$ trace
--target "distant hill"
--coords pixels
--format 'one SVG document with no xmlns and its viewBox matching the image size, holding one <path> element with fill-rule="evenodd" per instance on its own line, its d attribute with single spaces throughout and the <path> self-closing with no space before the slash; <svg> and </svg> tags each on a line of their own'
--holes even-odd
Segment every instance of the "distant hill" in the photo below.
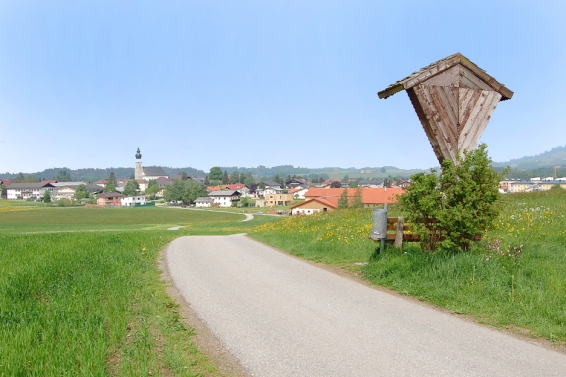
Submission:
<svg viewBox="0 0 566 377">
<path fill-rule="evenodd" d="M 531 170 L 543 168 L 552 168 L 555 166 L 566 166 L 566 146 L 563 146 L 554 148 L 549 151 L 533 156 L 528 156 L 517 159 L 514 159 L 507 162 L 494 163 L 494 167 L 504 167 L 508 166 L 514 170 Z"/>
<path fill-rule="evenodd" d="M 402 169 L 391 166 L 355 168 L 328 167 L 318 168 L 295 167 L 291 165 L 284 165 L 269 167 L 261 166 L 248 168 L 247 167 L 227 166 L 220 168 L 230 174 L 235 171 L 242 173 L 251 173 L 255 178 L 264 177 L 270 178 L 279 175 L 283 180 L 292 175 L 304 177 L 312 181 L 313 178 L 319 178 L 341 180 L 346 176 L 351 179 L 360 178 L 364 179 L 393 177 L 398 178 L 407 178 L 419 172 L 426 171 L 421 169 Z M 566 146 L 553 148 L 549 151 L 533 156 L 527 156 L 505 162 L 494 162 L 493 166 L 497 169 L 502 169 L 508 166 L 512 169 L 507 178 L 515 178 L 548 177 L 554 174 L 554 166 L 566 167 Z M 72 170 L 64 167 L 47 169 L 41 172 L 31 173 L 23 173 L 26 177 L 31 175 L 39 179 L 55 179 L 61 170 L 66 170 L 74 181 L 85 181 L 94 182 L 100 179 L 106 179 L 113 171 L 117 178 L 129 178 L 134 176 L 134 168 L 111 168 L 98 169 L 90 168 Z M 189 167 L 179 168 L 163 167 L 164 171 L 170 175 L 176 175 L 184 172 L 193 177 L 205 177 L 208 172 Z M 18 173 L 0 173 L 0 178 L 15 178 Z M 566 168 L 559 171 L 559 176 L 563 177 L 566 173 Z"/>
<path fill-rule="evenodd" d="M 60 168 L 55 168 L 45 169 L 44 171 L 32 173 L 23 173 L 26 177 L 30 175 L 34 176 L 39 180 L 43 179 L 48 180 L 56 178 L 59 172 L 65 170 L 71 177 L 72 181 L 83 181 L 94 182 L 101 179 L 107 179 L 112 171 L 118 179 L 128 179 L 134 176 L 135 172 L 135 168 L 125 168 L 121 167 L 117 168 L 112 167 L 108 168 L 89 168 L 72 170 L 65 167 Z M 188 176 L 197 177 L 205 177 L 206 173 L 201 170 L 188 167 L 184 168 L 179 168 L 163 167 L 164 171 L 171 176 L 186 172 Z M 14 178 L 19 174 L 13 173 L 0 173 L 0 178 Z"/>
</svg>

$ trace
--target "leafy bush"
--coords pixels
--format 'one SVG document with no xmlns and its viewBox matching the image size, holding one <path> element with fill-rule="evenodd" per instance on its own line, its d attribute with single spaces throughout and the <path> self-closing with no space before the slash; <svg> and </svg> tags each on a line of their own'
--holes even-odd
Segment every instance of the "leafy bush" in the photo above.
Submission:
<svg viewBox="0 0 566 377">
<path fill-rule="evenodd" d="M 499 209 L 496 204 L 500 195 L 498 189 L 499 183 L 506 171 L 499 174 L 491 167 L 491 160 L 488 156 L 486 144 L 481 144 L 477 149 L 467 152 L 458 157 L 457 164 L 447 159 L 442 164 L 441 174 L 437 175 L 435 170 L 431 170 L 431 174 L 418 173 L 412 177 L 411 184 L 404 195 L 399 200 L 403 210 L 421 238 L 421 247 L 426 250 L 434 251 L 438 248 L 460 251 L 467 250 L 474 241 L 481 239 L 482 234 L 490 227 L 499 213 Z"/>
</svg>

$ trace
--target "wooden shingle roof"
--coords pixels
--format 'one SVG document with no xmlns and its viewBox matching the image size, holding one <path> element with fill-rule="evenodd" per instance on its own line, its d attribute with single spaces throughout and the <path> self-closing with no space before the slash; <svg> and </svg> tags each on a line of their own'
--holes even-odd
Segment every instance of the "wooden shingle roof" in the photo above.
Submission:
<svg viewBox="0 0 566 377">
<path fill-rule="evenodd" d="M 514 93 L 489 75 L 483 70 L 460 53 L 456 53 L 433 63 L 388 86 L 387 88 L 377 93 L 380 99 L 387 98 L 400 91 L 409 89 L 427 80 L 436 75 L 448 70 L 453 67 L 460 65 L 470 70 L 488 86 L 501 94 L 501 101 L 510 99 Z"/>
</svg>

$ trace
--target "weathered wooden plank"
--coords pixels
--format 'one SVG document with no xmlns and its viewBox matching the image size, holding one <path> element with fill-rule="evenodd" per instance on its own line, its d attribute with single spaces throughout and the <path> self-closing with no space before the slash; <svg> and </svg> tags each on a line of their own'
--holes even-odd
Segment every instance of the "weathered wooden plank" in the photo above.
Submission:
<svg viewBox="0 0 566 377">
<path fill-rule="evenodd" d="M 463 66 L 459 66 L 460 82 L 459 87 L 465 87 L 471 89 L 478 89 L 491 91 L 495 90 L 477 76 L 469 69 Z"/>
<path fill-rule="evenodd" d="M 429 78 L 424 82 L 420 84 L 427 85 L 436 86 L 455 87 L 459 87 L 460 83 L 460 65 L 454 65 L 454 66 L 436 75 Z"/>
<path fill-rule="evenodd" d="M 473 105 L 470 116 L 466 121 L 459 139 L 459 149 L 463 151 L 475 148 L 495 109 L 501 98 L 501 96 L 498 92 L 492 91 L 481 91 L 481 94 Z"/>
<path fill-rule="evenodd" d="M 417 99 L 422 109 L 422 114 L 421 123 L 432 145 L 436 144 L 435 154 L 438 150 L 437 157 L 441 163 L 445 157 L 453 159 L 456 152 L 458 138 L 445 114 L 445 110 L 443 104 L 435 101 L 432 94 L 437 87 L 432 87 L 424 85 L 420 85 L 413 88 Z M 425 123 L 428 127 L 428 132 L 424 125 Z"/>
<path fill-rule="evenodd" d="M 435 154 L 440 161 L 444 158 L 442 151 L 438 142 L 435 137 L 434 132 L 428 120 L 418 99 L 418 97 L 415 91 L 415 88 L 412 88 L 406 91 L 415 110 L 427 137 Z"/>
<path fill-rule="evenodd" d="M 461 64 L 472 71 L 476 75 L 480 78 L 493 89 L 498 92 L 502 95 L 502 100 L 511 99 L 514 93 L 503 85 L 495 80 L 494 78 L 487 74 L 487 73 L 461 54 L 459 54 Z"/>
</svg>

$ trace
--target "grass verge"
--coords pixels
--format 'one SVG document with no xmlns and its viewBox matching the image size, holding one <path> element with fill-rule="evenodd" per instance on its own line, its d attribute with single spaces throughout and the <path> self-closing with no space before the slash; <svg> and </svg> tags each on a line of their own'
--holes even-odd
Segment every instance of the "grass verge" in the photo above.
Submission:
<svg viewBox="0 0 566 377">
<path fill-rule="evenodd" d="M 470 315 L 483 323 L 512 329 L 526 335 L 543 338 L 563 346 L 566 342 L 566 225 L 566 190 L 507 196 L 502 202 L 502 212 L 494 229 L 490 230 L 474 250 L 466 253 L 423 253 L 417 245 L 404 244 L 403 253 L 391 247 L 379 255 L 375 244 L 367 239 L 371 229 L 371 210 L 344 210 L 313 216 L 290 218 L 276 224 L 266 224 L 250 232 L 251 237 L 301 257 L 357 271 L 370 281 L 445 308 L 453 312 Z"/>
<path fill-rule="evenodd" d="M 222 375 L 208 358 L 197 349 L 193 342 L 194 330 L 185 325 L 174 302 L 167 294 L 157 263 L 160 251 L 173 239 L 182 235 L 241 233 L 256 225 L 275 220 L 267 217 L 241 223 L 244 217 L 228 214 L 149 207 L 120 209 L 50 208 L 24 206 L 20 211 L 0 209 L 0 376 L 138 376 L 142 375 L 217 376 Z M 184 226 L 178 231 L 162 230 L 171 225 Z M 4 206 L 2 201 L 0 208 L 14 208 L 19 206 Z"/>
</svg>

